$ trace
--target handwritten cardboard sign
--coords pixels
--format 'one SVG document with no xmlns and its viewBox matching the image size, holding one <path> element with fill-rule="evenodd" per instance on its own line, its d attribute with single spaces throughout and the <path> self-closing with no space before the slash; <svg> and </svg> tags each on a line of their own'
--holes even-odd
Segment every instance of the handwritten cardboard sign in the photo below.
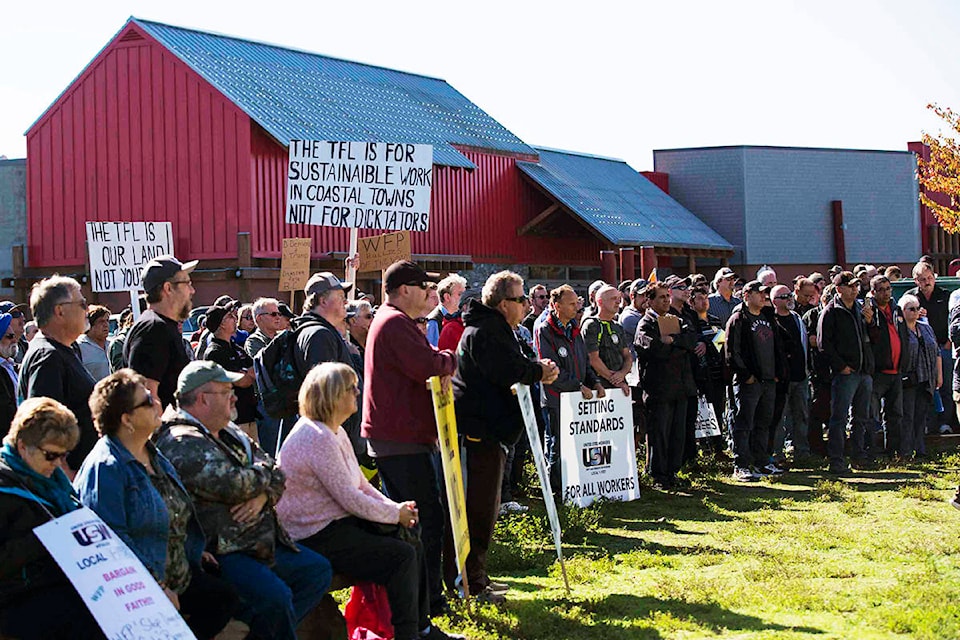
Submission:
<svg viewBox="0 0 960 640">
<path fill-rule="evenodd" d="M 398 260 L 410 260 L 411 254 L 410 233 L 403 231 L 365 238 L 359 238 L 358 248 L 359 258 L 359 268 L 361 272 L 374 271 L 382 271 Z"/>
<path fill-rule="evenodd" d="M 278 291 L 301 291 L 309 279 L 310 274 L 311 238 L 284 238 L 282 241 L 281 272 Z"/>
<path fill-rule="evenodd" d="M 293 139 L 289 146 L 287 201 L 285 219 L 287 223 L 358 229 L 409 230 L 428 231 L 433 157 L 433 145 L 400 143 L 318 141 Z"/>
<path fill-rule="evenodd" d="M 87 221 L 86 227 L 91 277 L 90 283 L 94 292 L 136 291 L 142 288 L 140 280 L 143 266 L 156 256 L 173 254 L 172 226 L 170 222 L 115 222 Z"/>
</svg>

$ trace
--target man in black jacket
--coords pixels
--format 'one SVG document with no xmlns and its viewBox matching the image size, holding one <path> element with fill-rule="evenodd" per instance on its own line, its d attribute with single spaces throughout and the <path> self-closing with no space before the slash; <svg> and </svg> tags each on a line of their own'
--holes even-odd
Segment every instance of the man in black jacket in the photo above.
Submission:
<svg viewBox="0 0 960 640">
<path fill-rule="evenodd" d="M 879 420 L 882 415 L 886 441 L 885 448 L 881 432 L 866 442 L 871 452 L 883 450 L 890 457 L 898 453 L 901 447 L 902 402 L 903 392 L 900 362 L 902 351 L 908 343 L 907 329 L 902 312 L 898 305 L 892 302 L 892 286 L 886 275 L 875 275 L 870 284 L 872 295 L 867 301 L 873 300 L 874 306 L 873 320 L 867 327 L 875 363 L 875 369 L 872 379 L 872 406 L 874 419 Z"/>
<path fill-rule="evenodd" d="M 17 399 L 16 388 L 18 384 L 18 378 L 13 362 L 18 350 L 18 343 L 15 333 L 11 329 L 11 316 L 7 313 L 0 313 L 0 368 L 4 371 L 0 371 L 0 440 L 7 434 L 17 409 Z"/>
<path fill-rule="evenodd" d="M 853 429 L 851 441 L 851 454 L 854 459 L 864 459 L 863 438 L 869 426 L 872 389 L 873 356 L 866 329 L 873 321 L 873 305 L 862 306 L 856 299 L 859 291 L 859 280 L 850 271 L 843 271 L 832 278 L 838 293 L 833 300 L 828 301 L 820 315 L 817 334 L 819 348 L 829 359 L 832 374 L 831 393 L 831 413 L 828 428 L 828 453 L 830 460 L 829 472 L 833 474 L 842 474 L 850 471 L 844 456 L 844 439 L 848 414 L 853 410 Z"/>
<path fill-rule="evenodd" d="M 501 481 L 507 449 L 516 443 L 524 428 L 520 406 L 510 389 L 516 383 L 531 385 L 541 381 L 550 385 L 557 377 L 560 369 L 550 360 L 533 361 L 524 356 L 514 331 L 524 318 L 525 299 L 522 279 L 515 273 L 503 271 L 490 276 L 482 289 L 482 303 L 473 298 L 469 301 L 463 316 L 465 328 L 458 349 L 459 365 L 453 380 L 457 421 L 466 453 L 466 508 L 470 539 L 470 551 L 466 561 L 466 574 L 471 594 L 489 602 L 502 602 L 504 586 L 491 583 L 486 570 L 487 554 L 500 504 Z"/>
<path fill-rule="evenodd" d="M 744 304 L 730 316 L 727 327 L 727 340 L 725 346 L 727 363 L 733 372 L 738 404 L 733 434 L 733 445 L 735 460 L 734 479 L 741 482 L 757 481 L 761 473 L 767 475 L 783 473 L 770 459 L 768 447 L 770 422 L 773 414 L 777 382 L 784 367 L 785 360 L 772 308 L 765 306 L 769 296 L 769 289 L 757 280 L 745 284 L 742 292 Z"/>
<path fill-rule="evenodd" d="M 685 438 L 685 427 L 688 398 L 696 395 L 696 386 L 691 369 L 691 354 L 697 343 L 697 335 L 684 320 L 671 313 L 671 290 L 663 283 L 653 283 L 647 287 L 646 294 L 650 301 L 648 309 L 638 325 L 635 344 L 641 373 L 641 384 L 648 413 L 647 424 L 647 456 L 646 473 L 653 478 L 655 489 L 666 490 L 672 489 L 683 461 Z M 672 323 L 674 327 L 665 335 L 661 329 L 661 319 L 664 327 Z"/>
</svg>

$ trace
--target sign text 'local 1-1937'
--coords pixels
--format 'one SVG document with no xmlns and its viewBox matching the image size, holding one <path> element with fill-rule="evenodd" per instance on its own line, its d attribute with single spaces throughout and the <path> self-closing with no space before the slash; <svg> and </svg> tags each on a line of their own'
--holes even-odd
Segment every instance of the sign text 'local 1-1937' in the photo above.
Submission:
<svg viewBox="0 0 960 640">
<path fill-rule="evenodd" d="M 433 154 L 432 145 L 401 143 L 314 141 L 290 140 L 289 151 L 286 223 L 347 228 L 405 231 L 428 231 L 429 215 Z"/>
</svg>

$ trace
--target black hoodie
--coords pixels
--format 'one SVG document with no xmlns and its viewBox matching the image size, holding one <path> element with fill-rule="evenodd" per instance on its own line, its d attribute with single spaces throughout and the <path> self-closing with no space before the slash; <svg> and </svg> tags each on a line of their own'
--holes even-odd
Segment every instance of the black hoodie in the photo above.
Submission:
<svg viewBox="0 0 960 640">
<path fill-rule="evenodd" d="M 483 304 L 478 300 L 471 298 L 462 316 L 465 328 L 458 347 L 459 365 L 453 379 L 457 423 L 461 433 L 469 437 L 498 441 L 508 446 L 516 443 L 523 429 L 523 421 L 518 400 L 511 391 L 511 386 L 516 383 L 531 385 L 541 380 L 542 372 L 540 365 L 524 356 L 515 333 L 501 313 Z"/>
</svg>

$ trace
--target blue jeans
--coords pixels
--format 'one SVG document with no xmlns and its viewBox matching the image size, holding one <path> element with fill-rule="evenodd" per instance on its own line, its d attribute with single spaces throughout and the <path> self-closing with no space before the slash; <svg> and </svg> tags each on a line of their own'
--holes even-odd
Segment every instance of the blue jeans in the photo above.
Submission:
<svg viewBox="0 0 960 640">
<path fill-rule="evenodd" d="M 278 543 L 275 555 L 275 563 L 272 568 L 249 555 L 239 552 L 222 555 L 217 557 L 223 576 L 237 589 L 241 603 L 241 619 L 249 624 L 251 637 L 267 639 L 296 640 L 296 626 L 322 599 L 331 583 L 332 571 L 330 563 L 321 555 L 297 543 L 298 553 Z"/>
<path fill-rule="evenodd" d="M 854 458 L 865 458 L 864 439 L 870 428 L 872 391 L 872 378 L 866 374 L 854 372 L 846 375 L 834 374 L 831 385 L 831 412 L 828 427 L 828 454 L 831 465 L 845 465 L 844 444 L 848 414 L 852 411 L 851 455 Z"/>
</svg>

